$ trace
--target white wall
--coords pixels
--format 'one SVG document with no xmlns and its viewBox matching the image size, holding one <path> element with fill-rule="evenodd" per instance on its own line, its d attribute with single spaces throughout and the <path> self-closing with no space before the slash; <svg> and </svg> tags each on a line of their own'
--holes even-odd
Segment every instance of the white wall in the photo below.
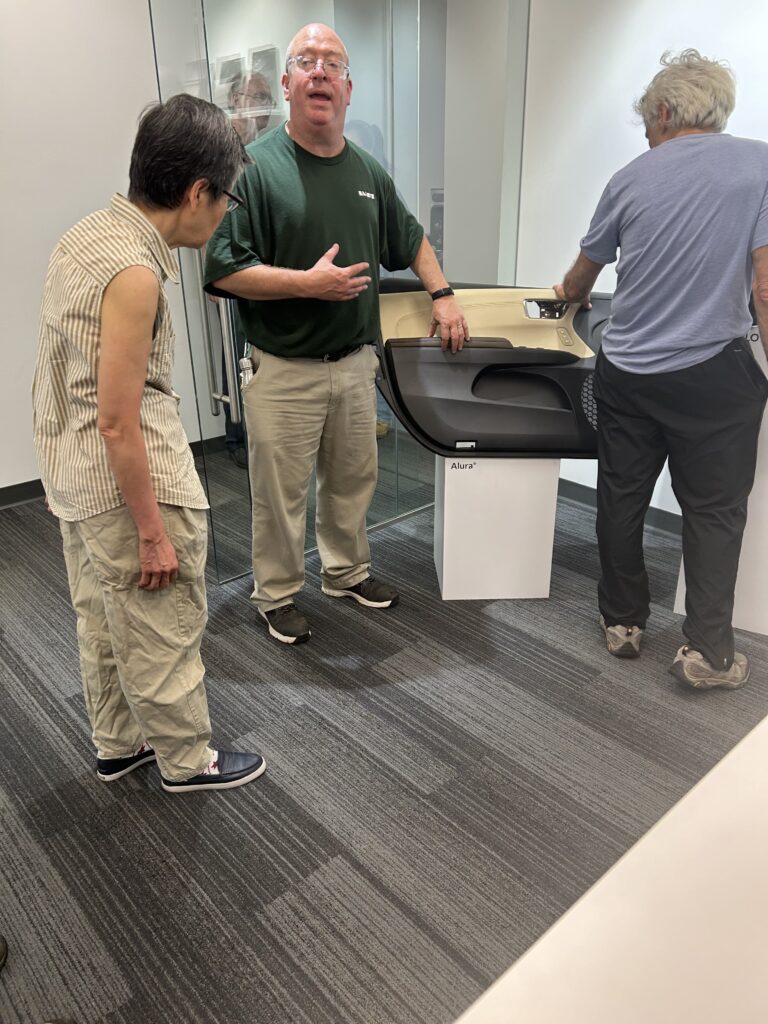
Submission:
<svg viewBox="0 0 768 1024">
<path fill-rule="evenodd" d="M 643 128 L 637 125 L 631 106 L 659 68 L 659 57 L 665 49 L 679 50 L 693 45 L 706 55 L 729 60 L 737 76 L 737 106 L 727 129 L 734 134 L 768 139 L 768 64 L 764 42 L 768 37 L 768 5 L 762 0 L 675 0 L 637 0 L 633 4 L 604 0 L 532 0 L 529 43 L 517 282 L 523 285 L 546 287 L 559 280 L 575 257 L 602 189 L 612 174 L 647 148 Z M 564 461 L 561 475 L 593 487 L 597 476 L 594 461 Z M 653 505 L 677 511 L 666 469 L 654 495 Z M 616 282 L 614 268 L 605 268 L 596 289 L 612 292 Z"/>
<path fill-rule="evenodd" d="M 81 217 L 107 203 L 114 192 L 127 190 L 130 152 L 141 110 L 159 97 L 148 3 L 135 0 L 85 0 L 65 4 L 52 0 L 4 0 L 0 7 L 0 135 L 4 157 L 0 171 L 0 218 L 8 243 L 0 253 L 3 319 L 0 330 L 0 488 L 39 478 L 32 441 L 30 388 L 34 367 L 41 293 L 49 254 L 62 233 Z M 251 1 L 224 5 L 206 23 L 212 56 L 273 41 L 282 46 L 307 18 L 307 0 L 284 0 L 280 5 Z M 190 87 L 189 62 L 204 58 L 200 0 L 163 0 L 152 5 L 164 96 Z M 167 286 L 177 337 L 174 386 L 182 397 L 181 415 L 190 440 L 200 439 L 181 286 Z M 200 396 L 206 436 L 223 433 L 223 416 L 213 418 L 205 398 Z M 313 8 L 313 17 L 332 21 L 334 0 L 326 0 Z"/>
<path fill-rule="evenodd" d="M 86 0 L 64 4 L 57 0 L 4 0 L 0 8 L 0 136 L 2 148 L 0 215 L 5 240 L 0 252 L 1 305 L 3 312 L 0 330 L 0 488 L 39 478 L 32 442 L 30 389 L 35 360 L 40 299 L 48 258 L 60 235 L 81 217 L 107 203 L 113 192 L 127 188 L 129 157 L 138 116 L 144 106 L 157 97 L 148 7 L 133 0 Z"/>
<path fill-rule="evenodd" d="M 447 19 L 445 107 L 445 273 L 450 280 L 493 284 L 500 280 L 513 284 L 521 157 L 528 0 L 489 0 L 478 6 L 462 0 L 447 0 Z"/>
<path fill-rule="evenodd" d="M 270 43 L 279 47 L 281 68 L 289 38 L 308 20 L 336 21 L 357 58 L 351 116 L 387 127 L 391 104 L 384 71 L 388 61 L 389 27 L 376 0 L 337 0 L 281 0 L 234 0 L 206 5 L 204 19 L 201 0 L 154 0 L 151 25 L 148 3 L 135 0 L 81 0 L 77 4 L 43 0 L 4 0 L 0 8 L 0 136 L 5 157 L 0 168 L 0 217 L 8 240 L 0 255 L 3 319 L 0 328 L 0 488 L 39 478 L 32 442 L 30 387 L 35 362 L 40 298 L 49 254 L 61 234 L 81 217 L 107 203 L 113 192 L 127 190 L 130 153 L 140 111 L 159 96 L 153 49 L 154 31 L 163 97 L 185 89 L 207 97 L 207 85 L 194 80 L 206 58 L 206 38 L 210 59 Z M 399 73 L 411 82 L 408 116 L 395 143 L 408 202 L 417 207 L 416 82 L 418 54 L 416 0 L 395 0 Z M 175 386 L 182 398 L 181 415 L 189 438 L 200 438 L 182 287 L 167 286 L 177 335 Z M 196 364 L 203 368 L 201 318 L 190 274 L 188 312 Z M 223 434 L 223 415 L 213 416 L 204 392 L 205 377 L 197 377 L 204 437 Z"/>
<path fill-rule="evenodd" d="M 503 126 L 506 107 L 506 76 L 509 0 L 488 0 L 481 6 L 461 0 L 447 0 L 445 183 L 444 269 L 448 279 L 495 283 L 498 269 L 501 189 L 504 146 Z"/>
<path fill-rule="evenodd" d="M 530 5 L 529 0 L 509 0 L 509 17 L 507 37 L 507 59 L 505 92 L 506 104 L 503 125 L 503 157 L 501 179 L 500 218 L 498 264 L 498 283 L 514 285 L 516 280 L 517 244 L 519 229 L 520 198 L 523 152 L 523 135 Z"/>
<path fill-rule="evenodd" d="M 429 231 L 432 200 L 432 189 L 444 189 L 445 128 L 446 114 L 445 94 L 446 80 L 446 0 L 420 0 L 418 42 L 419 58 L 418 117 L 418 173 L 419 183 L 418 216 L 425 229 Z"/>
</svg>

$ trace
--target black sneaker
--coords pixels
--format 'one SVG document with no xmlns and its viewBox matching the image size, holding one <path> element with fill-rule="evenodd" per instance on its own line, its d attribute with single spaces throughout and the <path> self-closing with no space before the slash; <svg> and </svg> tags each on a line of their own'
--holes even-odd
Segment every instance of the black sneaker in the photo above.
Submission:
<svg viewBox="0 0 768 1024">
<path fill-rule="evenodd" d="M 247 450 L 243 445 L 238 447 L 228 449 L 228 455 L 230 460 L 234 462 L 237 467 L 246 470 L 248 469 L 248 455 Z"/>
<path fill-rule="evenodd" d="M 322 590 L 326 595 L 337 598 L 348 597 L 367 607 L 374 608 L 386 608 L 394 606 L 399 600 L 399 594 L 393 587 L 377 580 L 370 576 L 353 586 L 345 588 L 333 588 L 322 586 Z"/>
<path fill-rule="evenodd" d="M 161 776 L 161 786 L 165 791 L 175 793 L 186 793 L 207 790 L 220 790 L 234 788 L 244 785 L 261 775 L 266 769 L 264 758 L 257 754 L 232 751 L 218 751 L 208 770 L 189 779 L 179 782 L 167 780 Z"/>
<path fill-rule="evenodd" d="M 272 610 L 265 612 L 259 609 L 259 613 L 266 621 L 270 635 L 283 643 L 292 644 L 305 642 L 310 638 L 311 633 L 307 619 L 296 607 L 292 602 Z"/>
<path fill-rule="evenodd" d="M 104 782 L 112 782 L 126 775 L 142 765 L 157 760 L 154 750 L 146 744 L 142 744 L 138 751 L 133 755 L 127 757 L 107 759 L 97 758 L 97 777 Z"/>
</svg>

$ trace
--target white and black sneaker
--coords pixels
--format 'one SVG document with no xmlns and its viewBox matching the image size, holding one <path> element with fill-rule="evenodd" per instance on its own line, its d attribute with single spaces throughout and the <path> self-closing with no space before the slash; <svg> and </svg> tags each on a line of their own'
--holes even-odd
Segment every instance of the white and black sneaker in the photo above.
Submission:
<svg viewBox="0 0 768 1024">
<path fill-rule="evenodd" d="M 125 757 L 105 759 L 97 757 L 97 777 L 104 782 L 111 782 L 123 777 L 142 765 L 156 761 L 155 751 L 145 743 L 133 754 Z"/>
<path fill-rule="evenodd" d="M 222 790 L 240 787 L 255 779 L 265 772 L 266 764 L 263 757 L 254 753 L 230 751 L 214 751 L 212 759 L 203 772 L 186 780 L 180 781 L 168 780 L 161 776 L 161 786 L 165 791 L 173 793 L 185 793 L 209 790 Z"/>
<path fill-rule="evenodd" d="M 310 638 L 311 633 L 307 619 L 296 607 L 292 602 L 266 612 L 259 609 L 259 614 L 267 621 L 269 634 L 282 643 L 291 644 L 306 642 Z"/>
<path fill-rule="evenodd" d="M 361 605 L 372 608 L 388 608 L 394 606 L 399 600 L 399 595 L 395 588 L 370 576 L 351 587 L 341 588 L 334 588 L 322 586 L 323 593 L 334 598 L 351 598 Z"/>
</svg>

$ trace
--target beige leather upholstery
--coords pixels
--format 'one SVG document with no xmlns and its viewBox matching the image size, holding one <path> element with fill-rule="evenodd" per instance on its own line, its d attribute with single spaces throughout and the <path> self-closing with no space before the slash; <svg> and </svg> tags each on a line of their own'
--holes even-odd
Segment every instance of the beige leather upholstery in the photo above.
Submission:
<svg viewBox="0 0 768 1024">
<path fill-rule="evenodd" d="M 573 329 L 573 319 L 579 307 L 572 303 L 561 320 L 531 319 L 527 314 L 524 303 L 526 299 L 556 299 L 551 289 L 500 288 L 496 289 L 457 289 L 456 297 L 464 311 L 472 336 L 506 338 L 515 346 L 534 348 L 558 349 L 575 354 L 579 358 L 589 358 L 594 354 Z M 383 339 L 427 336 L 433 303 L 425 291 L 408 292 L 384 294 L 380 296 L 380 305 Z"/>
</svg>

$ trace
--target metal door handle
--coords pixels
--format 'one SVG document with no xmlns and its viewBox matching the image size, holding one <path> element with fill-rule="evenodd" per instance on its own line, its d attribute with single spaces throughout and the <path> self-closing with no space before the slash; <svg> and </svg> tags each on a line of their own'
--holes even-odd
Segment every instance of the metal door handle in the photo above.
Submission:
<svg viewBox="0 0 768 1024">
<path fill-rule="evenodd" d="M 234 316 L 234 300 L 220 299 L 219 304 L 224 361 L 227 383 L 228 395 L 220 395 L 221 400 L 229 403 L 230 417 L 232 424 L 240 424 L 242 420 L 242 414 L 238 376 L 235 359 L 235 348 L 236 328 Z"/>
<path fill-rule="evenodd" d="M 204 339 L 203 345 L 208 383 L 208 390 L 211 412 L 215 416 L 221 415 L 220 398 L 217 394 L 217 378 L 215 368 L 213 352 L 213 344 L 208 317 L 207 302 L 203 286 L 202 261 L 202 250 L 195 250 L 193 259 L 200 303 L 201 320 Z"/>
<path fill-rule="evenodd" d="M 540 319 L 555 320 L 564 317 L 568 309 L 569 303 L 562 300 L 552 299 L 529 299 L 524 299 L 523 304 L 526 316 L 530 319 Z"/>
</svg>

